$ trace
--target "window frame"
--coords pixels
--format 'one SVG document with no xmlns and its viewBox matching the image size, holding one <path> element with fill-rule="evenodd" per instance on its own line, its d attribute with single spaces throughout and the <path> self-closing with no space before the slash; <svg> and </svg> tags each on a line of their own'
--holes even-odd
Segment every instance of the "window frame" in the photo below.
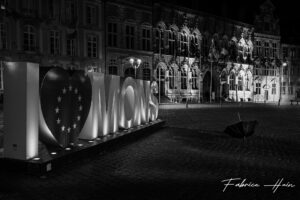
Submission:
<svg viewBox="0 0 300 200">
<path fill-rule="evenodd" d="M 60 55 L 61 53 L 61 32 L 58 30 L 54 29 L 49 31 L 49 51 L 50 55 Z"/>
<path fill-rule="evenodd" d="M 256 94 L 260 95 L 261 93 L 261 83 L 260 82 L 256 82 L 255 85 L 255 90 Z"/>
<path fill-rule="evenodd" d="M 118 47 L 118 23 L 116 22 L 108 22 L 107 25 L 107 45 L 110 47 Z"/>
<path fill-rule="evenodd" d="M 232 71 L 229 76 L 229 90 L 235 90 L 236 88 L 235 79 L 236 77 L 234 73 Z"/>
<path fill-rule="evenodd" d="M 142 31 L 141 36 L 141 50 L 146 51 L 151 51 L 151 29 L 149 28 L 144 27 L 140 30 Z"/>
<path fill-rule="evenodd" d="M 23 50 L 27 52 L 35 52 L 37 48 L 36 33 L 36 29 L 33 25 L 27 24 L 29 25 L 24 25 L 23 36 Z M 27 40 L 27 44 L 26 42 Z"/>
<path fill-rule="evenodd" d="M 88 34 L 87 37 L 87 44 L 86 42 L 87 48 L 87 57 L 92 58 L 98 58 L 98 36 L 94 34 Z"/>
<path fill-rule="evenodd" d="M 125 45 L 126 49 L 135 49 L 135 29 L 136 29 L 134 25 L 128 24 L 126 24 L 125 27 Z"/>
<path fill-rule="evenodd" d="M 97 5 L 92 4 L 88 3 L 87 5 L 86 3 L 85 10 L 85 21 L 86 25 L 97 25 Z"/>
</svg>

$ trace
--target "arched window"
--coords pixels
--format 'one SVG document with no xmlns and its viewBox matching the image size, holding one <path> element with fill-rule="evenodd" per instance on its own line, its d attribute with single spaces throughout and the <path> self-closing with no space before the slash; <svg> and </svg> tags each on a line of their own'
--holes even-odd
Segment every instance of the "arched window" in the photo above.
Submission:
<svg viewBox="0 0 300 200">
<path fill-rule="evenodd" d="M 172 28 L 169 32 L 168 30 L 168 43 L 169 51 L 169 55 L 174 55 L 175 51 L 175 42 L 176 34 L 174 30 Z"/>
<path fill-rule="evenodd" d="M 208 40 L 208 39 L 205 35 L 202 40 L 201 51 L 203 56 L 207 57 L 209 51 Z"/>
<path fill-rule="evenodd" d="M 162 29 L 158 28 L 159 29 L 155 29 L 155 53 L 159 53 L 163 54 L 164 52 L 164 31 Z"/>
<path fill-rule="evenodd" d="M 197 90 L 198 88 L 197 80 L 198 78 L 196 69 L 192 69 L 192 89 Z"/>
<path fill-rule="evenodd" d="M 159 69 L 156 71 L 157 75 L 158 76 L 156 76 L 158 80 L 159 78 L 159 74 L 160 76 L 160 80 L 163 80 L 165 77 L 165 73 L 164 68 L 163 70 L 160 66 Z"/>
<path fill-rule="evenodd" d="M 131 68 L 127 68 L 125 71 L 125 77 L 133 77 L 134 78 L 135 77 L 135 73 L 134 68 L 130 67 Z"/>
<path fill-rule="evenodd" d="M 239 91 L 243 91 L 243 77 L 242 76 L 238 76 L 238 89 Z"/>
<path fill-rule="evenodd" d="M 23 38 L 23 47 L 24 51 L 35 51 L 36 49 L 36 39 L 35 28 L 33 26 L 29 25 L 25 25 L 24 27 Z"/>
<path fill-rule="evenodd" d="M 188 37 L 186 33 L 184 32 L 180 34 L 180 43 L 181 55 L 184 56 L 188 56 Z"/>
<path fill-rule="evenodd" d="M 108 66 L 109 74 L 114 75 L 118 75 L 118 71 L 117 64 L 115 59 L 111 59 L 109 63 L 109 68 Z"/>
<path fill-rule="evenodd" d="M 246 91 L 250 91 L 250 77 L 249 73 L 247 73 L 245 79 L 245 83 Z"/>
<path fill-rule="evenodd" d="M 227 81 L 227 78 L 225 70 L 224 72 L 223 70 L 220 77 L 221 79 L 221 81 Z"/>
<path fill-rule="evenodd" d="M 235 77 L 234 73 L 231 73 L 229 79 L 229 90 L 235 90 Z"/>
<path fill-rule="evenodd" d="M 175 78 L 174 69 L 172 68 L 170 68 L 169 73 L 169 89 L 174 89 L 175 82 Z"/>
<path fill-rule="evenodd" d="M 187 73 L 185 69 L 183 68 L 182 67 L 181 74 L 181 89 L 187 89 Z"/>
<path fill-rule="evenodd" d="M 198 52 L 199 44 L 199 40 L 197 35 L 195 34 L 197 33 L 193 33 L 193 35 L 191 35 L 190 42 L 190 56 L 196 57 L 195 56 L 199 57 L 198 56 L 200 55 L 196 55 Z"/>
</svg>

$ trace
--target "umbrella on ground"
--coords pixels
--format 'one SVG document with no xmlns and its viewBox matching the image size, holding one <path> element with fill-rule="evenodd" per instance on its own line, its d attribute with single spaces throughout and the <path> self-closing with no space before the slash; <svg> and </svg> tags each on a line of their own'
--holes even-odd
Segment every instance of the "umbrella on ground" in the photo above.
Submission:
<svg viewBox="0 0 300 200">
<path fill-rule="evenodd" d="M 254 121 L 241 121 L 237 123 L 227 126 L 224 132 L 233 137 L 240 138 L 244 138 L 249 136 L 253 134 L 254 134 L 255 128 L 258 123 L 256 120 L 252 120 Z"/>
</svg>

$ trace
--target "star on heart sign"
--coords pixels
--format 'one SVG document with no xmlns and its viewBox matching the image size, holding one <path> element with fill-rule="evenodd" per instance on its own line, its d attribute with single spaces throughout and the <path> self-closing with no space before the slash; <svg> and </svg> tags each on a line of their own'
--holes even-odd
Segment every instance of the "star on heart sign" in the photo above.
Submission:
<svg viewBox="0 0 300 200">
<path fill-rule="evenodd" d="M 88 76 L 85 75 L 84 71 L 80 70 L 70 72 L 61 68 L 55 67 L 53 68 L 41 68 L 40 71 L 45 70 L 45 73 L 39 73 L 44 75 L 40 77 L 41 81 L 40 90 L 40 99 L 42 115 L 47 126 L 53 136 L 54 137 L 50 137 L 46 129 L 42 127 L 41 133 L 44 136 L 46 143 L 49 139 L 49 145 L 54 138 L 58 146 L 67 147 L 71 143 L 75 143 L 86 120 L 90 109 L 92 92 L 91 86 L 91 82 Z"/>
</svg>

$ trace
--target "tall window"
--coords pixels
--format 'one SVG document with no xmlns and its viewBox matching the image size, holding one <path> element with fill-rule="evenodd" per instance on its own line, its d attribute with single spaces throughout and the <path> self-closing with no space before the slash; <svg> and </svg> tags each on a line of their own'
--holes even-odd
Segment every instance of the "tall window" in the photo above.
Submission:
<svg viewBox="0 0 300 200">
<path fill-rule="evenodd" d="M 235 77 L 234 73 L 231 73 L 229 77 L 229 90 L 235 90 Z"/>
<path fill-rule="evenodd" d="M 181 89 L 187 89 L 187 73 L 185 69 L 183 68 L 181 71 Z"/>
<path fill-rule="evenodd" d="M 7 49 L 7 27 L 5 23 L 0 23 L 0 49 Z"/>
<path fill-rule="evenodd" d="M 269 44 L 270 43 L 266 42 L 264 44 L 264 55 L 265 57 L 269 57 Z"/>
<path fill-rule="evenodd" d="M 117 23 L 108 23 L 108 46 L 112 47 L 116 47 L 118 46 L 117 43 L 118 30 Z"/>
<path fill-rule="evenodd" d="M 109 74 L 116 75 L 118 75 L 118 72 L 117 63 L 115 59 L 110 59 L 108 70 L 109 70 Z"/>
<path fill-rule="evenodd" d="M 276 84 L 273 83 L 272 86 L 272 95 L 275 95 L 276 93 Z"/>
<path fill-rule="evenodd" d="M 269 75 L 272 76 L 276 76 L 276 70 L 275 66 L 272 66 L 272 64 L 269 68 Z"/>
<path fill-rule="evenodd" d="M 238 89 L 239 91 L 243 91 L 243 77 L 242 76 L 238 76 Z"/>
<path fill-rule="evenodd" d="M 180 43 L 181 55 L 184 56 L 188 56 L 188 37 L 186 33 L 182 33 L 181 35 L 180 33 Z"/>
<path fill-rule="evenodd" d="M 129 49 L 134 49 L 134 44 L 135 30 L 134 26 L 128 25 L 127 24 L 125 29 L 126 48 Z"/>
<path fill-rule="evenodd" d="M 257 56 L 261 56 L 262 54 L 262 48 L 261 41 L 256 41 L 256 54 Z"/>
<path fill-rule="evenodd" d="M 281 88 L 282 94 L 286 94 L 286 82 L 282 82 L 281 85 L 282 83 Z"/>
<path fill-rule="evenodd" d="M 164 31 L 160 29 L 155 29 L 155 34 L 154 32 L 155 38 L 155 50 L 154 48 L 155 53 L 162 53 L 163 55 L 164 51 Z"/>
<path fill-rule="evenodd" d="M 50 33 L 50 54 L 53 55 L 60 55 L 60 32 L 56 30 L 51 30 Z"/>
<path fill-rule="evenodd" d="M 0 90 L 2 90 L 3 92 L 4 86 L 3 82 L 4 82 L 3 78 L 4 74 L 4 68 L 3 63 L 4 62 L 0 61 Z"/>
<path fill-rule="evenodd" d="M 93 35 L 88 35 L 87 40 L 87 56 L 91 58 L 97 58 L 98 47 L 97 42 L 97 36 Z"/>
<path fill-rule="evenodd" d="M 287 47 L 283 47 L 282 49 L 283 55 L 284 58 L 288 57 L 288 48 Z"/>
<path fill-rule="evenodd" d="M 288 93 L 289 95 L 293 95 L 293 84 L 291 83 L 289 83 L 288 88 Z"/>
<path fill-rule="evenodd" d="M 97 7 L 94 5 L 86 5 L 86 24 L 89 25 L 95 25 L 97 21 Z"/>
<path fill-rule="evenodd" d="M 198 78 L 196 69 L 193 69 L 192 72 L 192 89 L 197 90 L 198 88 L 197 80 Z"/>
<path fill-rule="evenodd" d="M 174 74 L 175 76 L 174 72 L 174 69 L 172 68 L 170 68 L 169 73 L 169 89 L 174 89 L 175 81 Z"/>
<path fill-rule="evenodd" d="M 256 83 L 255 87 L 256 85 L 255 90 L 256 94 L 261 94 L 261 83 Z"/>
<path fill-rule="evenodd" d="M 144 62 L 143 67 L 143 71 L 142 69 L 143 75 L 143 80 L 150 80 L 151 71 L 150 70 L 149 63 L 148 62 Z"/>
<path fill-rule="evenodd" d="M 35 29 L 34 27 L 30 25 L 26 25 L 25 27 L 24 25 L 23 41 L 23 45 L 24 51 L 35 51 L 36 49 L 36 38 Z"/>
<path fill-rule="evenodd" d="M 157 71 L 157 79 L 164 80 L 165 78 L 165 73 L 164 69 L 160 67 Z M 160 77 L 159 75 L 160 73 Z"/>
<path fill-rule="evenodd" d="M 195 33 L 191 36 L 190 49 L 190 55 L 193 57 L 198 56 L 196 55 L 199 43 L 197 35 Z"/>
<path fill-rule="evenodd" d="M 202 41 L 201 50 L 203 56 L 207 57 L 209 50 L 208 39 L 204 36 Z"/>
<path fill-rule="evenodd" d="M 266 76 L 267 74 L 267 70 L 268 72 L 267 66 L 263 65 L 261 65 L 261 75 Z"/>
<path fill-rule="evenodd" d="M 262 75 L 261 72 L 261 68 L 257 65 L 255 65 L 254 68 L 253 73 L 254 71 L 254 75 Z"/>
<path fill-rule="evenodd" d="M 249 74 L 247 74 L 245 78 L 245 81 L 246 85 L 245 83 L 246 89 L 246 91 L 250 91 L 250 81 Z"/>
<path fill-rule="evenodd" d="M 144 68 L 143 71 L 143 80 L 150 80 L 150 73 L 151 73 L 149 68 Z"/>
<path fill-rule="evenodd" d="M 48 13 L 49 17 L 53 18 L 55 15 L 54 0 L 48 0 Z"/>
<path fill-rule="evenodd" d="M 150 51 L 151 50 L 150 47 L 150 40 L 151 38 L 150 33 L 150 29 L 143 28 L 142 31 L 142 50 L 146 51 Z"/>
<path fill-rule="evenodd" d="M 282 72 L 283 70 L 283 75 L 288 75 L 288 66 L 284 66 Z"/>
<path fill-rule="evenodd" d="M 35 15 L 36 13 L 35 14 L 36 10 L 36 6 L 38 2 L 35 0 L 24 0 L 20 1 L 22 2 L 22 9 L 24 14 L 29 15 Z"/>
<path fill-rule="evenodd" d="M 65 1 L 66 15 L 66 19 L 67 23 L 71 23 L 75 21 L 74 20 L 76 19 L 77 12 L 76 14 L 76 6 L 74 0 L 67 0 Z"/>
<path fill-rule="evenodd" d="M 168 43 L 169 51 L 169 55 L 174 55 L 175 51 L 175 44 L 176 38 L 175 40 L 176 36 L 176 33 L 172 30 L 171 29 L 168 33 Z"/>
<path fill-rule="evenodd" d="M 73 38 L 68 38 L 66 41 L 66 50 L 68 51 L 66 51 L 68 56 L 76 56 L 76 40 Z"/>
<path fill-rule="evenodd" d="M 295 48 L 291 48 L 290 51 L 290 56 L 291 58 L 295 58 L 296 54 L 296 52 Z"/>
<path fill-rule="evenodd" d="M 277 44 L 276 43 L 272 43 L 272 56 L 274 59 L 277 55 Z"/>
</svg>

